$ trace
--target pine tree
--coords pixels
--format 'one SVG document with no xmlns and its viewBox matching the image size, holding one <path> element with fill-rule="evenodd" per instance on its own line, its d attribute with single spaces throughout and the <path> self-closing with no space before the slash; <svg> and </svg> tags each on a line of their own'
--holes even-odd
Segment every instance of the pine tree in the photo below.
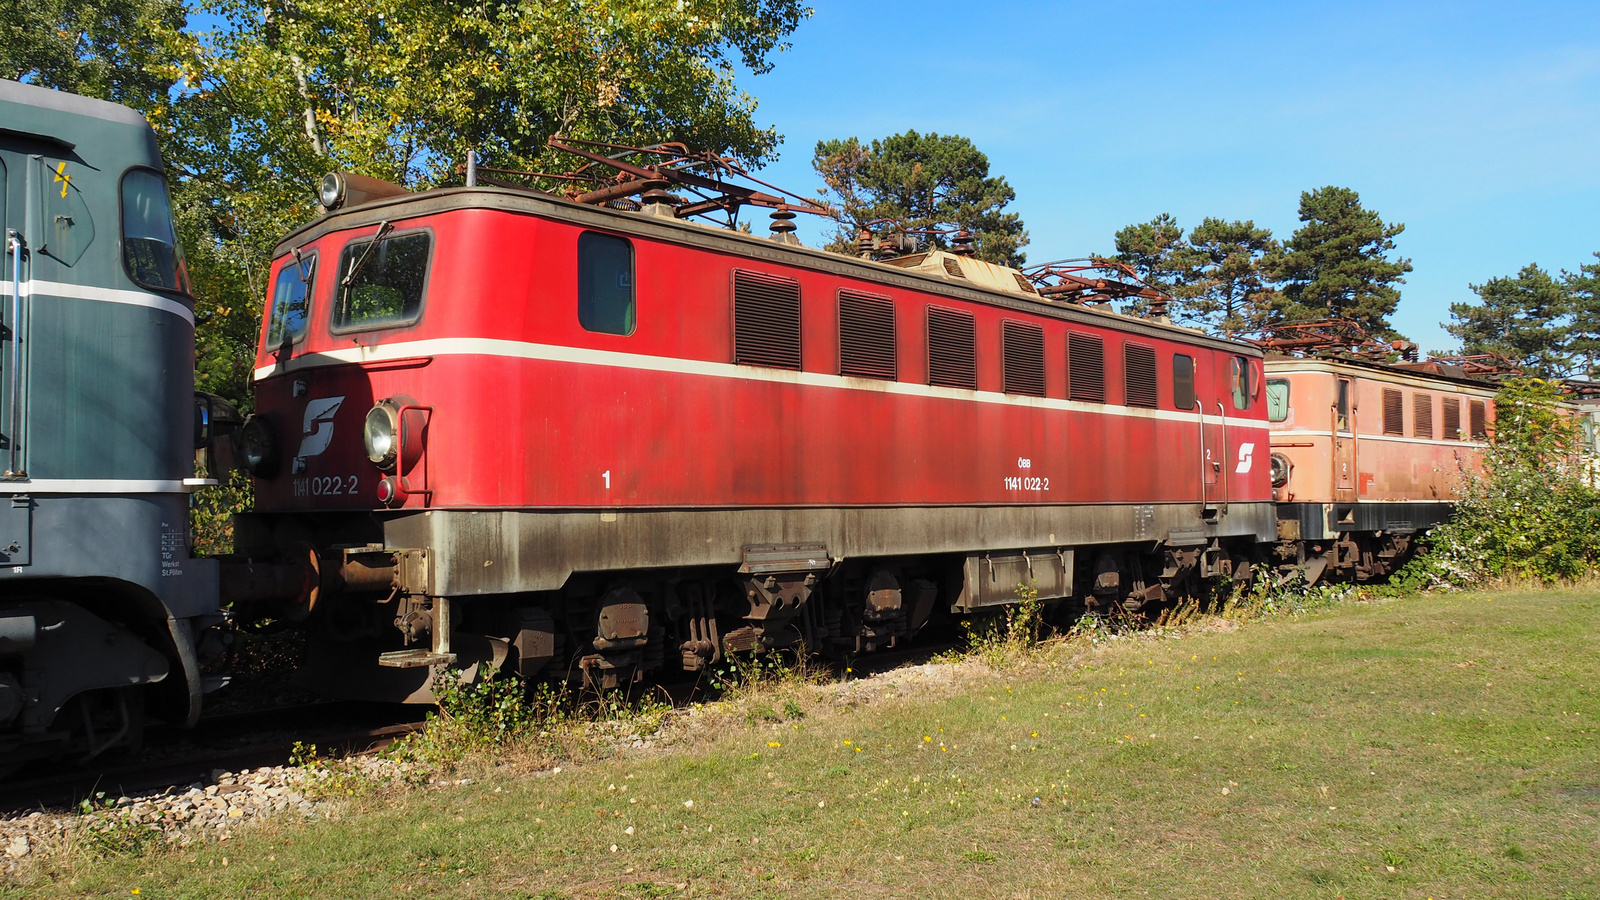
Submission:
<svg viewBox="0 0 1600 900">
<path fill-rule="evenodd" d="M 1019 214 L 1003 210 L 1016 196 L 1003 177 L 990 175 L 989 159 L 966 138 L 958 135 L 921 134 L 912 130 L 863 145 L 857 137 L 817 142 L 812 164 L 829 188 L 823 194 L 840 209 L 839 226 L 827 248 L 839 252 L 853 252 L 857 231 L 872 223 L 887 219 L 909 231 L 949 231 L 964 229 L 972 233 L 975 257 L 1010 266 L 1021 266 L 1025 258 L 1020 248 L 1029 241 Z M 935 247 L 949 246 L 948 234 L 933 233 L 929 239 Z"/>
<path fill-rule="evenodd" d="M 1188 253 L 1189 249 L 1183 230 L 1173 215 L 1163 212 L 1148 222 L 1128 225 L 1115 233 L 1116 260 L 1130 265 L 1146 284 L 1170 294 L 1175 293 L 1189 265 Z"/>
<path fill-rule="evenodd" d="M 1481 303 L 1452 303 L 1449 311 L 1454 322 L 1444 324 L 1447 331 L 1461 340 L 1465 354 L 1495 353 L 1515 361 L 1531 374 L 1550 377 L 1566 374 L 1573 360 L 1564 344 L 1567 330 L 1562 318 L 1569 312 L 1570 300 L 1566 286 L 1536 265 L 1530 264 L 1522 268 L 1516 276 L 1493 278 L 1483 284 L 1470 286 Z"/>
<path fill-rule="evenodd" d="M 1184 266 L 1176 292 L 1178 298 L 1177 317 L 1185 322 L 1212 332 L 1230 335 L 1252 329 L 1260 324 L 1262 312 L 1276 297 L 1263 270 L 1263 261 L 1280 250 L 1269 229 L 1256 227 L 1252 221 L 1227 221 L 1208 217 L 1190 233 L 1186 248 L 1177 255 Z"/>
<path fill-rule="evenodd" d="M 1404 224 L 1385 224 L 1376 212 L 1364 208 L 1356 191 L 1344 187 L 1328 186 L 1302 193 L 1299 210 L 1301 226 L 1269 265 L 1276 281 L 1283 283 L 1281 300 L 1274 302 L 1268 311 L 1270 320 L 1287 322 L 1312 321 L 1329 318 L 1350 319 L 1376 337 L 1391 339 L 1399 337 L 1387 321 L 1397 306 L 1405 274 L 1413 269 L 1409 259 L 1389 259 L 1388 254 L 1396 248 L 1393 239 L 1404 231 Z"/>
<path fill-rule="evenodd" d="M 1575 374 L 1588 378 L 1594 378 L 1600 374 L 1600 312 L 1600 253 L 1595 253 L 1596 262 L 1582 265 L 1577 273 L 1563 271 L 1562 277 L 1571 315 L 1565 349 L 1577 362 Z"/>
</svg>

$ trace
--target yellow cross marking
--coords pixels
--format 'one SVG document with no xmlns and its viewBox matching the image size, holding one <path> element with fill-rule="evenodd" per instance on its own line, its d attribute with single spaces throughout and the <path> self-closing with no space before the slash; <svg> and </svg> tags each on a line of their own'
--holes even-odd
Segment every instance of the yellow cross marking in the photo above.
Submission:
<svg viewBox="0 0 1600 900">
<path fill-rule="evenodd" d="M 61 196 L 64 200 L 67 196 L 71 180 L 71 176 L 66 174 L 64 170 L 67 164 L 64 160 L 57 167 L 54 181 L 62 182 Z"/>
</svg>

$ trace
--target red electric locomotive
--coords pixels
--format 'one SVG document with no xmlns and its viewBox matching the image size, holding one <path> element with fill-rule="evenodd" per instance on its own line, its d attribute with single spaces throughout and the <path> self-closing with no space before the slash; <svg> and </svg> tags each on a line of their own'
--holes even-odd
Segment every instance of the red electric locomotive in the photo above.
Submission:
<svg viewBox="0 0 1600 900">
<path fill-rule="evenodd" d="M 662 667 L 700 669 L 727 653 L 797 645 L 854 652 L 894 646 L 936 617 L 1015 602 L 1019 582 L 1036 585 L 1040 598 L 1136 608 L 1194 592 L 1201 578 L 1246 572 L 1257 545 L 1276 536 L 1261 352 L 1162 323 L 1044 299 L 1019 272 L 942 250 L 877 261 L 800 247 L 781 208 L 770 239 L 683 220 L 691 206 L 656 189 L 629 210 L 503 186 L 404 192 L 362 180 L 329 180 L 329 214 L 285 237 L 277 252 L 256 366 L 256 412 L 243 433 L 244 457 L 255 478 L 256 512 L 238 519 L 238 552 L 276 565 L 237 568 L 233 597 L 293 597 L 276 614 L 306 620 L 312 641 L 307 670 L 326 690 L 426 700 L 429 668 L 443 663 L 616 685 Z M 361 188 L 377 198 L 339 206 L 337 194 Z"/>
</svg>

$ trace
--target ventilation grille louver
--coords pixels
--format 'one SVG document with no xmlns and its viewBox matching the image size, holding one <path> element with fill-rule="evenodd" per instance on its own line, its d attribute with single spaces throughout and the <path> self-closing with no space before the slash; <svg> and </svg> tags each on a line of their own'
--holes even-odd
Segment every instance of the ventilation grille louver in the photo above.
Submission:
<svg viewBox="0 0 1600 900">
<path fill-rule="evenodd" d="M 927 314 L 929 384 L 972 389 L 977 387 L 975 360 L 975 323 L 973 315 L 937 307 L 929 307 Z"/>
<path fill-rule="evenodd" d="M 1403 436 L 1404 432 L 1403 421 L 1403 395 L 1400 390 L 1392 389 L 1383 389 L 1382 394 L 1383 420 L 1383 434 Z"/>
<path fill-rule="evenodd" d="M 1037 294 L 1037 290 L 1031 281 L 1019 272 L 1011 272 L 1018 285 L 1019 289 L 1027 293 L 1033 294 Z"/>
<path fill-rule="evenodd" d="M 1413 400 L 1414 412 L 1414 437 L 1433 439 L 1433 411 L 1432 394 L 1414 394 Z"/>
<path fill-rule="evenodd" d="M 942 261 L 943 268 L 947 274 L 953 277 L 965 278 L 966 276 L 959 263 L 956 259 L 945 257 Z"/>
<path fill-rule="evenodd" d="M 1043 330 L 1041 326 L 1005 320 L 1002 324 L 1004 364 L 1003 387 L 1004 392 L 1039 396 L 1044 396 L 1044 369 Z"/>
<path fill-rule="evenodd" d="M 1445 398 L 1443 402 L 1443 433 L 1441 437 L 1447 440 L 1461 440 L 1460 425 L 1460 411 L 1459 400 L 1454 398 Z"/>
<path fill-rule="evenodd" d="M 1158 396 L 1155 351 L 1153 347 L 1139 344 L 1124 344 L 1126 406 L 1134 407 L 1156 408 L 1158 404 Z"/>
<path fill-rule="evenodd" d="M 897 374 L 896 365 L 897 360 L 894 304 L 888 298 L 848 291 L 839 291 L 839 335 L 840 375 L 894 380 Z"/>
<path fill-rule="evenodd" d="M 1102 339 L 1075 333 L 1069 333 L 1069 399 L 1105 403 L 1104 349 Z"/>
<path fill-rule="evenodd" d="M 735 363 L 795 370 L 801 369 L 800 338 L 800 288 L 798 282 L 749 272 L 736 272 L 734 279 L 734 359 Z"/>
<path fill-rule="evenodd" d="M 1482 441 L 1487 439 L 1486 414 L 1486 405 L 1484 400 L 1471 400 L 1469 404 L 1470 437 L 1473 441 Z"/>
</svg>

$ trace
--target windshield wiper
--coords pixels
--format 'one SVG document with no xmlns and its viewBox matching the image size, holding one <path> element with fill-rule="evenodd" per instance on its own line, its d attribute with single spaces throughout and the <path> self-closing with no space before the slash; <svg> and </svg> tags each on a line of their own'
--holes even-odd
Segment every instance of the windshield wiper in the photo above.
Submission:
<svg viewBox="0 0 1600 900">
<path fill-rule="evenodd" d="M 342 279 L 340 284 L 347 289 L 353 284 L 355 278 L 364 266 L 374 250 L 393 228 L 392 222 L 384 220 L 380 225 L 376 233 L 361 255 L 351 266 L 347 274 Z"/>
</svg>

